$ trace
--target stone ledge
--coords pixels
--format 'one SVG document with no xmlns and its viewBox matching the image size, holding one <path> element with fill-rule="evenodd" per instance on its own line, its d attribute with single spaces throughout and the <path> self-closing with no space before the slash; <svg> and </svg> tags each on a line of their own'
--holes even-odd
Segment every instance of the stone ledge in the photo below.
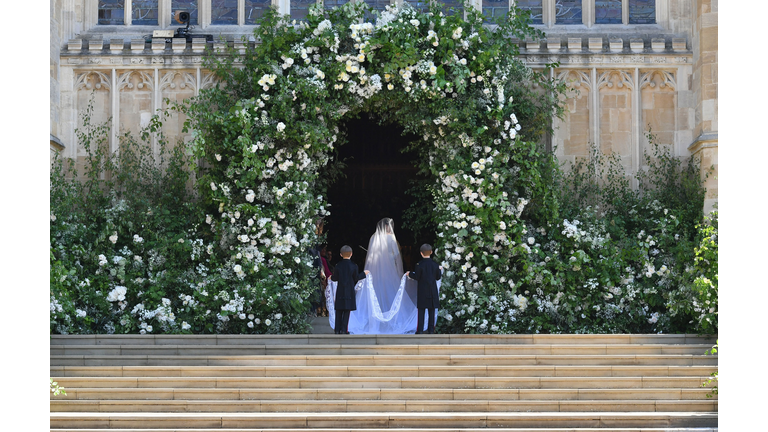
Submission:
<svg viewBox="0 0 768 432">
<path fill-rule="evenodd" d="M 627 53 L 624 47 L 629 46 L 630 53 L 667 53 L 690 54 L 686 38 L 668 37 L 619 37 L 607 36 L 568 36 L 566 44 L 558 35 L 541 41 L 528 40 L 519 42 L 522 52 L 536 53 L 541 52 L 542 48 L 551 53 L 582 53 L 585 46 L 590 53 Z M 225 41 L 217 40 L 209 42 L 202 38 L 193 36 L 192 42 L 188 42 L 183 38 L 170 38 L 170 45 L 167 38 L 153 38 L 150 42 L 140 38 L 102 40 L 103 35 L 95 34 L 72 39 L 67 42 L 66 50 L 62 50 L 62 55 L 101 53 L 107 46 L 111 54 L 123 54 L 127 43 L 131 54 L 140 54 L 149 49 L 154 54 L 167 53 L 168 44 L 172 47 L 173 54 L 192 53 L 201 54 L 208 48 L 212 48 L 215 53 L 224 53 L 227 46 L 232 46 L 241 53 L 261 42 L 251 37 L 245 42 L 239 39 Z"/>
<path fill-rule="evenodd" d="M 63 151 L 66 147 L 62 141 L 57 137 L 51 134 L 50 135 L 50 145 L 51 149 L 58 151 Z"/>
<path fill-rule="evenodd" d="M 687 148 L 691 154 L 695 154 L 702 150 L 706 148 L 718 148 L 718 132 L 711 132 L 709 133 L 703 133 L 698 136 Z"/>
</svg>

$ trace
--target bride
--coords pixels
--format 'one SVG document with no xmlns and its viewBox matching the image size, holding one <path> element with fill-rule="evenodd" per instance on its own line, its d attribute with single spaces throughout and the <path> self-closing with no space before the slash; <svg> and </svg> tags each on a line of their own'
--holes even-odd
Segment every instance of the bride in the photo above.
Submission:
<svg viewBox="0 0 768 432">
<path fill-rule="evenodd" d="M 351 334 L 402 334 L 415 333 L 418 319 L 418 310 L 416 306 L 416 297 L 417 285 L 415 281 L 408 278 L 404 275 L 402 259 L 398 243 L 394 231 L 394 224 L 392 218 L 385 218 L 377 223 L 376 231 L 370 238 L 364 269 L 371 273 L 356 286 L 356 297 L 357 309 L 350 314 L 348 330 Z M 336 283 L 330 280 L 327 289 L 327 305 L 329 312 L 329 320 L 332 328 L 334 327 L 335 315 L 333 311 L 333 302 Z"/>
</svg>

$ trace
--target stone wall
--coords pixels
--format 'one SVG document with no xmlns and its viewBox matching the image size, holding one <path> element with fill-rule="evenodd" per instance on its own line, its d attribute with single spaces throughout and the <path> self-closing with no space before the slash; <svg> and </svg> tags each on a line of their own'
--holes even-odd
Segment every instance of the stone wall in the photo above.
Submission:
<svg viewBox="0 0 768 432">
<path fill-rule="evenodd" d="M 711 209 L 717 201 L 718 151 L 718 0 L 694 0 L 695 6 L 695 20 L 693 26 L 693 59 L 694 65 L 692 81 L 695 92 L 695 119 L 693 129 L 695 138 L 689 147 L 690 152 L 701 157 L 703 169 L 714 168 L 706 182 L 707 192 L 705 203 L 705 210 Z"/>
</svg>

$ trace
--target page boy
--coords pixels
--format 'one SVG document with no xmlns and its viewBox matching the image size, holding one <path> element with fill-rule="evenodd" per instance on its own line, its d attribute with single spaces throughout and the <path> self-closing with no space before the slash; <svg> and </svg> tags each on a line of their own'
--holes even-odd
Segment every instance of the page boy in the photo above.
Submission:
<svg viewBox="0 0 768 432">
<path fill-rule="evenodd" d="M 335 298 L 335 334 L 349 334 L 348 327 L 350 312 L 356 309 L 355 285 L 359 280 L 364 279 L 366 274 L 371 274 L 367 269 L 362 274 L 358 270 L 358 266 L 350 259 L 353 252 L 351 246 L 345 245 L 339 250 L 343 260 L 337 264 L 331 278 L 332 281 L 338 282 Z"/>
<path fill-rule="evenodd" d="M 435 318 L 435 311 L 439 306 L 439 296 L 437 286 L 437 282 L 441 277 L 441 270 L 439 265 L 430 258 L 432 251 L 432 247 L 428 244 L 423 244 L 420 248 L 420 252 L 423 259 L 416 265 L 415 271 L 407 272 L 408 277 L 418 281 L 417 297 L 418 321 L 416 334 L 423 334 L 425 309 L 428 311 L 428 334 L 434 334 Z"/>
</svg>

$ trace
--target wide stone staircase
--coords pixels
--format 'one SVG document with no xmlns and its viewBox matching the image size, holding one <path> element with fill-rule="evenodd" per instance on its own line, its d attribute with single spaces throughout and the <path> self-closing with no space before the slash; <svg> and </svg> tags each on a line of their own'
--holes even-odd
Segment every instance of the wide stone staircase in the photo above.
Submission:
<svg viewBox="0 0 768 432">
<path fill-rule="evenodd" d="M 469 431 L 473 430 L 556 431 L 717 431 L 717 398 L 707 398 L 710 389 L 700 387 L 717 367 L 717 356 L 705 355 L 716 339 L 693 335 L 339 335 L 302 335 L 115 335 L 51 336 L 50 376 L 66 389 L 66 396 L 50 396 L 50 430 L 82 432 L 91 429 L 159 431 L 282 431 L 316 429 L 339 432 L 397 428 L 402 431 Z"/>
</svg>

